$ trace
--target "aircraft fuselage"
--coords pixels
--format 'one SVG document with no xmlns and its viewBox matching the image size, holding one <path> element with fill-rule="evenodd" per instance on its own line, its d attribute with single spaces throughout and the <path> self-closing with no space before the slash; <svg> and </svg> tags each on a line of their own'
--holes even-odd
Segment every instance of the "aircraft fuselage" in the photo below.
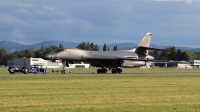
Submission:
<svg viewBox="0 0 200 112">
<path fill-rule="evenodd" d="M 101 66 L 108 67 L 118 66 L 121 67 L 137 67 L 144 66 L 146 63 L 143 61 L 132 61 L 129 59 L 152 59 L 154 58 L 149 55 L 133 52 L 130 50 L 112 51 L 91 51 L 76 49 L 58 49 L 58 50 L 51 53 L 47 54 L 43 56 L 43 59 L 54 60 L 65 60 L 70 62 L 75 61 L 81 61 L 84 63 L 88 63 L 94 66 L 101 67 Z M 121 60 L 122 58 L 128 60 Z"/>
</svg>

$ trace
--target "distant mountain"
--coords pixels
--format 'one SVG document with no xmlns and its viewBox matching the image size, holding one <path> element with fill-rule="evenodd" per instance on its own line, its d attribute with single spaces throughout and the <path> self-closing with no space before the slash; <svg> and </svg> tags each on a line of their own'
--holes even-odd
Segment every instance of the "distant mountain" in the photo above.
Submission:
<svg viewBox="0 0 200 112">
<path fill-rule="evenodd" d="M 196 48 L 192 49 L 192 51 L 196 52 L 200 52 L 200 48 Z"/>
<path fill-rule="evenodd" d="M 42 45 L 46 47 L 52 45 L 60 46 L 59 45 L 61 44 L 65 47 L 71 48 L 75 48 L 79 43 L 68 42 L 64 41 L 45 41 L 40 43 L 29 45 L 29 48 L 33 48 L 37 49 L 42 46 Z"/>
<path fill-rule="evenodd" d="M 26 45 L 20 44 L 15 42 L 9 41 L 0 41 L 0 48 L 3 48 L 8 52 L 20 51 L 25 49 L 29 47 Z"/>
<path fill-rule="evenodd" d="M 43 45 L 45 47 L 52 45 L 60 46 L 58 45 L 62 44 L 64 47 L 75 48 L 79 43 L 68 42 L 62 41 L 45 41 L 40 43 L 29 45 L 25 45 L 14 42 L 8 41 L 0 41 L 0 48 L 4 48 L 7 52 L 10 52 L 19 51 L 31 48 L 37 49 L 41 47 Z"/>
<path fill-rule="evenodd" d="M 62 41 L 45 41 L 40 43 L 29 45 L 25 45 L 10 41 L 0 41 L 0 48 L 4 48 L 7 52 L 11 52 L 25 50 L 25 49 L 34 48 L 36 50 L 42 46 L 43 45 L 45 47 L 52 45 L 60 46 L 58 45 L 62 44 L 65 48 L 75 48 L 77 47 L 79 43 L 70 42 Z M 118 47 L 118 49 L 122 50 L 126 50 L 131 49 L 137 46 L 137 44 L 133 43 L 113 43 L 111 44 L 107 44 L 107 45 L 111 51 L 112 49 L 113 51 L 113 48 L 116 44 Z M 178 47 L 174 46 L 178 49 L 185 50 L 190 50 L 196 52 L 200 52 L 200 48 L 196 48 L 182 47 Z M 168 47 L 169 46 L 160 46 L 153 44 L 151 44 L 151 47 L 155 48 L 164 49 Z M 102 45 L 98 45 L 100 50 L 104 49 Z"/>
</svg>

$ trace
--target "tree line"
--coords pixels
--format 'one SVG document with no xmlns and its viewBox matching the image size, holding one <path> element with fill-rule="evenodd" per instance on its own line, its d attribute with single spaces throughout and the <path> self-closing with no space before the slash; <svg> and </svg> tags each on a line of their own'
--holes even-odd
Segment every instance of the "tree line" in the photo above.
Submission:
<svg viewBox="0 0 200 112">
<path fill-rule="evenodd" d="M 99 48 L 97 44 L 95 44 L 88 42 L 82 42 L 76 47 L 80 49 L 86 50 L 99 51 Z M 103 46 L 103 51 L 109 51 L 109 47 L 105 44 Z M 114 51 L 118 50 L 118 48 L 116 44 L 113 48 L 113 52 Z"/>
<path fill-rule="evenodd" d="M 63 46 L 61 43 L 59 46 L 51 45 L 47 47 L 44 47 L 43 45 L 39 48 L 35 50 L 35 49 L 32 48 L 20 51 L 16 51 L 12 53 L 8 53 L 5 49 L 1 48 L 0 49 L 0 65 L 7 65 L 7 60 L 10 58 L 24 58 L 22 57 L 31 58 L 40 58 L 45 54 L 52 52 L 57 49 L 59 48 L 63 48 Z M 174 47 L 169 47 L 164 50 L 166 51 L 153 51 L 155 52 L 150 51 L 149 54 L 155 58 L 157 60 L 177 60 L 181 61 L 196 60 L 200 60 L 200 53 L 198 52 L 193 52 L 188 50 L 184 51 L 181 51 L 179 48 L 178 50 Z M 99 51 L 99 48 L 97 44 L 95 44 L 88 42 L 81 42 L 77 47 L 77 48 L 85 50 Z M 109 47 L 105 44 L 103 46 L 103 51 L 109 51 Z M 118 50 L 118 46 L 117 45 L 113 47 L 114 52 L 115 51 Z"/>
<path fill-rule="evenodd" d="M 196 60 L 200 60 L 200 54 L 199 52 L 195 52 L 188 50 L 183 50 L 183 51 L 179 49 L 176 49 L 176 48 L 172 46 L 173 47 L 169 47 L 165 49 L 163 50 L 165 51 L 159 51 L 149 52 L 149 55 L 153 56 L 155 59 L 156 60 L 168 60 L 181 61 Z"/>
</svg>

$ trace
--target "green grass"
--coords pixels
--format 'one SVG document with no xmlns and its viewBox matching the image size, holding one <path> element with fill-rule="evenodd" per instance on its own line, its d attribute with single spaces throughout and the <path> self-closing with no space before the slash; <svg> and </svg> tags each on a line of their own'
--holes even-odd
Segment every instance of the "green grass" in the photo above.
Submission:
<svg viewBox="0 0 200 112">
<path fill-rule="evenodd" d="M 0 68 L 0 74 L 8 74 L 9 73 L 7 68 Z"/>
<path fill-rule="evenodd" d="M 0 77 L 0 112 L 7 111 L 25 111 L 23 112 L 32 111 L 57 111 L 61 112 L 72 111 L 114 111 L 112 112 L 121 111 L 160 111 L 176 111 L 174 112 L 181 111 L 200 111 L 200 76 L 126 76 L 112 76 L 108 77 L 104 76 L 75 77 L 71 76 L 67 77 L 47 77 L 41 76 L 39 77 Z"/>
</svg>

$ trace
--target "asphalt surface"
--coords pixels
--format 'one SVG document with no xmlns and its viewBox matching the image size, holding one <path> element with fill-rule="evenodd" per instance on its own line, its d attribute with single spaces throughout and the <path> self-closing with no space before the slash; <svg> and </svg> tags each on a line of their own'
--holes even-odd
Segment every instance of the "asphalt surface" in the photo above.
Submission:
<svg viewBox="0 0 200 112">
<path fill-rule="evenodd" d="M 133 74 L 135 73 L 131 74 L 71 74 L 73 73 L 65 74 L 60 74 L 62 73 L 54 74 L 47 74 L 49 73 L 45 74 L 34 74 L 31 73 L 27 74 L 0 74 L 0 77 L 33 77 L 44 76 L 48 77 L 49 76 L 67 76 L 65 77 L 69 76 L 67 77 L 72 76 L 200 76 L 200 73 L 162 73 L 156 74 L 158 73 L 154 74 L 142 74 L 144 73 L 140 74 Z"/>
</svg>

